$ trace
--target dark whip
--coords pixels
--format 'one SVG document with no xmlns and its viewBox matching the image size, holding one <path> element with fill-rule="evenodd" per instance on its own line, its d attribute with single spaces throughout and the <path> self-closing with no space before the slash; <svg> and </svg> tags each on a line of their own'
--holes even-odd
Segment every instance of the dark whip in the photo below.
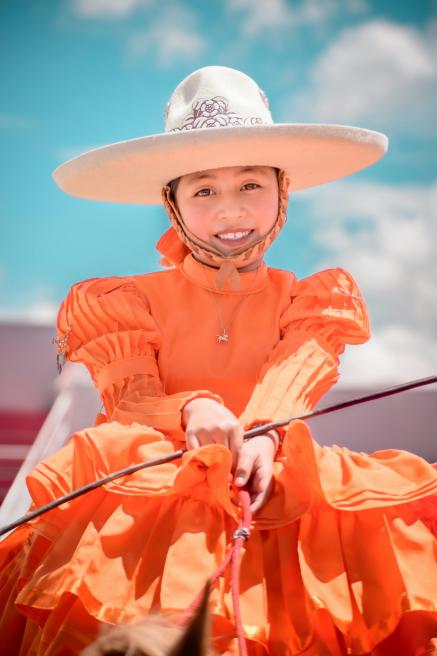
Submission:
<svg viewBox="0 0 437 656">
<path fill-rule="evenodd" d="M 101 479 L 92 482 L 71 492 L 66 495 L 30 512 L 0 529 L 0 536 L 24 524 L 61 505 L 116 479 L 143 469 L 167 463 L 177 459 L 187 452 L 187 449 L 181 449 L 165 456 L 133 465 L 117 471 Z M 248 439 L 265 433 L 270 430 L 288 425 L 293 421 L 308 419 L 316 417 L 363 403 L 393 395 L 416 388 L 436 383 L 437 375 L 409 382 L 391 388 L 334 404 L 318 410 L 296 417 L 292 417 L 256 427 L 244 433 L 244 438 Z"/>
</svg>

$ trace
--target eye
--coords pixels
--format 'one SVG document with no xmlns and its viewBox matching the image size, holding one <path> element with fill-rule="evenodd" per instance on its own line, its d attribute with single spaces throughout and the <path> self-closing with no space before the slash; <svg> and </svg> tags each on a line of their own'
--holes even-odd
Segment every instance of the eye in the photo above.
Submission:
<svg viewBox="0 0 437 656">
<path fill-rule="evenodd" d="M 210 188 L 206 187 L 197 191 L 194 195 L 194 196 L 201 197 L 205 197 L 209 196 L 213 194 L 213 190 Z"/>
<path fill-rule="evenodd" d="M 252 182 L 251 183 L 247 183 L 241 188 L 248 190 L 252 190 L 260 187 L 260 185 L 256 183 Z"/>
</svg>

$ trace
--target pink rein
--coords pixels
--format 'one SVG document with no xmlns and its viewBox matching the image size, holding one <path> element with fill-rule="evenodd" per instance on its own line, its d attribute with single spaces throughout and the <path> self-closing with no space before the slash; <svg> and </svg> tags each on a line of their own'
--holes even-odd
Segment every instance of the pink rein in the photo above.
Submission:
<svg viewBox="0 0 437 656">
<path fill-rule="evenodd" d="M 252 520 L 252 514 L 250 508 L 250 497 L 247 490 L 239 490 L 238 494 L 242 510 L 242 515 L 237 529 L 233 534 L 232 543 L 222 563 L 212 575 L 209 580 L 212 585 L 224 572 L 230 563 L 231 565 L 231 591 L 234 620 L 239 651 L 240 656 L 247 656 L 247 647 L 244 635 L 244 631 L 240 606 L 240 582 L 241 550 L 244 543 L 248 540 L 250 533 L 250 527 Z M 200 605 L 203 597 L 203 590 L 201 590 L 188 607 L 181 615 L 178 619 L 177 624 L 182 625 L 186 625 Z"/>
</svg>

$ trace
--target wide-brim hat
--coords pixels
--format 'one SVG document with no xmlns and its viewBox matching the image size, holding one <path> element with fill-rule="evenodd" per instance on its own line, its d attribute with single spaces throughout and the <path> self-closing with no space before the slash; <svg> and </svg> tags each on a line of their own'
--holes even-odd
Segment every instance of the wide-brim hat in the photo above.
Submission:
<svg viewBox="0 0 437 656">
<path fill-rule="evenodd" d="M 217 66 L 209 66 L 195 71 L 179 84 L 172 95 L 165 112 L 165 133 L 145 136 L 93 149 L 62 164 L 53 173 L 54 180 L 64 192 L 83 198 L 123 203 L 156 204 L 161 202 L 161 190 L 168 182 L 185 174 L 222 167 L 258 165 L 271 166 L 285 171 L 290 181 L 290 191 L 308 188 L 347 176 L 371 165 L 380 159 L 387 150 L 388 140 L 385 134 L 357 127 L 329 124 L 273 123 L 266 96 L 253 79 L 238 70 Z"/>
</svg>

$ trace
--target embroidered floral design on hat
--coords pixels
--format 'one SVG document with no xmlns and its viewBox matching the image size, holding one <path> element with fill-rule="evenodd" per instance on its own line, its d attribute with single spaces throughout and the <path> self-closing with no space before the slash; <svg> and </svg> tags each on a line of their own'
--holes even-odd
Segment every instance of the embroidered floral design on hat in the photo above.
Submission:
<svg viewBox="0 0 437 656">
<path fill-rule="evenodd" d="M 202 128 L 217 127 L 251 125 L 262 124 L 266 122 L 259 116 L 252 116 L 244 118 L 239 114 L 229 110 L 229 103 L 227 99 L 221 96 L 216 96 L 212 98 L 202 99 L 195 100 L 192 105 L 192 113 L 185 118 L 181 127 L 173 128 L 170 132 L 182 131 Z"/>
</svg>

